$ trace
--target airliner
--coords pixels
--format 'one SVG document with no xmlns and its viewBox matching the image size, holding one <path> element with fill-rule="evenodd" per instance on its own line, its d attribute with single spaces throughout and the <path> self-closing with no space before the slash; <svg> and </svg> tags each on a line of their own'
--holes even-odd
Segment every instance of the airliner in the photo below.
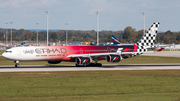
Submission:
<svg viewBox="0 0 180 101">
<path fill-rule="evenodd" d="M 102 64 L 97 62 L 101 60 L 106 60 L 106 61 L 111 63 L 120 62 L 121 60 L 145 53 L 150 52 L 149 49 L 156 47 L 154 44 L 157 33 L 158 27 L 159 27 L 159 23 L 153 23 L 151 27 L 149 29 L 137 43 L 130 45 L 107 45 L 103 46 L 97 45 L 91 46 L 93 45 L 87 46 L 47 46 L 21 47 L 14 47 L 5 51 L 2 55 L 3 57 L 7 59 L 12 60 L 15 62 L 15 67 L 19 67 L 19 61 L 46 61 L 50 64 L 57 64 L 61 62 L 61 61 L 74 62 L 76 66 L 102 66 Z"/>
<path fill-rule="evenodd" d="M 112 37 L 113 45 L 121 45 L 121 44 L 113 34 Z"/>
</svg>

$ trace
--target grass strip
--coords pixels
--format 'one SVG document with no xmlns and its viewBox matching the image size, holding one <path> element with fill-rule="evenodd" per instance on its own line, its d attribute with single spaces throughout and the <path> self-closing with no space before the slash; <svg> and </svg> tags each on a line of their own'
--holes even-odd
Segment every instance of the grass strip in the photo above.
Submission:
<svg viewBox="0 0 180 101">
<path fill-rule="evenodd" d="M 133 71 L 89 71 L 55 72 L 30 72 L 8 73 L 0 73 L 0 100 L 3 101 L 13 100 L 14 101 L 30 101 L 34 100 L 39 101 L 46 100 L 46 101 L 50 100 L 73 101 L 85 100 L 90 101 L 110 101 L 114 100 L 129 101 L 133 100 L 144 101 L 171 101 L 178 100 L 180 96 L 180 70 L 137 70 Z"/>
</svg>

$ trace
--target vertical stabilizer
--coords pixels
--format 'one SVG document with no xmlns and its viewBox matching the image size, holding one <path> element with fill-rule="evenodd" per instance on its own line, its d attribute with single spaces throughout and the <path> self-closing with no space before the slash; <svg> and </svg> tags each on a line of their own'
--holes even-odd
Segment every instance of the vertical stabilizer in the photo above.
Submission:
<svg viewBox="0 0 180 101">
<path fill-rule="evenodd" d="M 112 36 L 112 40 L 114 45 L 120 45 L 121 44 L 113 34 Z"/>
<path fill-rule="evenodd" d="M 153 46 L 156 38 L 157 32 L 159 25 L 159 23 L 153 23 L 153 24 L 149 29 L 147 32 L 147 33 L 144 34 L 142 38 L 141 38 L 139 42 L 137 42 L 137 46 Z"/>
<path fill-rule="evenodd" d="M 148 33 L 145 33 L 141 39 L 140 38 L 140 42 L 139 40 L 136 44 L 138 47 L 137 53 L 138 52 L 142 53 L 147 51 L 147 48 L 153 48 L 154 47 L 154 43 L 157 35 L 157 31 L 160 23 L 153 23 L 153 24 L 149 29 L 147 32 Z"/>
</svg>

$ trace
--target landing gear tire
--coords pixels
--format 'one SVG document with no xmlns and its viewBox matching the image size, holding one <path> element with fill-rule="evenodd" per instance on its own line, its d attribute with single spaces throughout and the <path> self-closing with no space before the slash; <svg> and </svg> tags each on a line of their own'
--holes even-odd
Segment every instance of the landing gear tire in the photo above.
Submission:
<svg viewBox="0 0 180 101">
<path fill-rule="evenodd" d="M 77 68 L 78 67 L 86 67 L 90 66 L 95 67 L 95 66 L 100 67 L 103 65 L 100 63 L 90 63 L 89 65 L 83 64 L 85 65 L 81 65 L 75 64 Z"/>
<path fill-rule="evenodd" d="M 98 63 L 97 66 L 102 67 L 102 64 L 100 63 Z"/>
<path fill-rule="evenodd" d="M 80 65 L 76 64 L 76 67 L 83 67 L 85 65 Z"/>
<path fill-rule="evenodd" d="M 81 65 L 75 64 L 77 68 L 78 67 L 86 67 L 89 66 L 85 64 Z"/>
<path fill-rule="evenodd" d="M 88 66 L 96 66 L 101 67 L 103 65 L 100 63 L 92 63 Z"/>
<path fill-rule="evenodd" d="M 19 67 L 19 61 L 14 61 L 15 65 L 15 67 Z"/>
<path fill-rule="evenodd" d="M 15 67 L 19 67 L 19 64 L 15 64 Z"/>
</svg>

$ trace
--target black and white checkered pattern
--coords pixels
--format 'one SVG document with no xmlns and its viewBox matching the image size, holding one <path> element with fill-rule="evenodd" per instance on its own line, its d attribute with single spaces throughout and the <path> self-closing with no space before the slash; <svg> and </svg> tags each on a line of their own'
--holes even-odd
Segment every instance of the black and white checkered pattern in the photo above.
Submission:
<svg viewBox="0 0 180 101">
<path fill-rule="evenodd" d="M 147 48 L 145 47 L 152 47 L 153 48 L 157 33 L 158 27 L 159 27 L 159 23 L 153 23 L 153 25 L 149 28 L 148 32 L 144 34 L 142 38 L 141 38 L 139 42 L 136 43 L 137 47 L 138 45 L 137 52 L 139 52 L 139 54 L 143 54 L 142 53 L 147 51 Z"/>
</svg>

